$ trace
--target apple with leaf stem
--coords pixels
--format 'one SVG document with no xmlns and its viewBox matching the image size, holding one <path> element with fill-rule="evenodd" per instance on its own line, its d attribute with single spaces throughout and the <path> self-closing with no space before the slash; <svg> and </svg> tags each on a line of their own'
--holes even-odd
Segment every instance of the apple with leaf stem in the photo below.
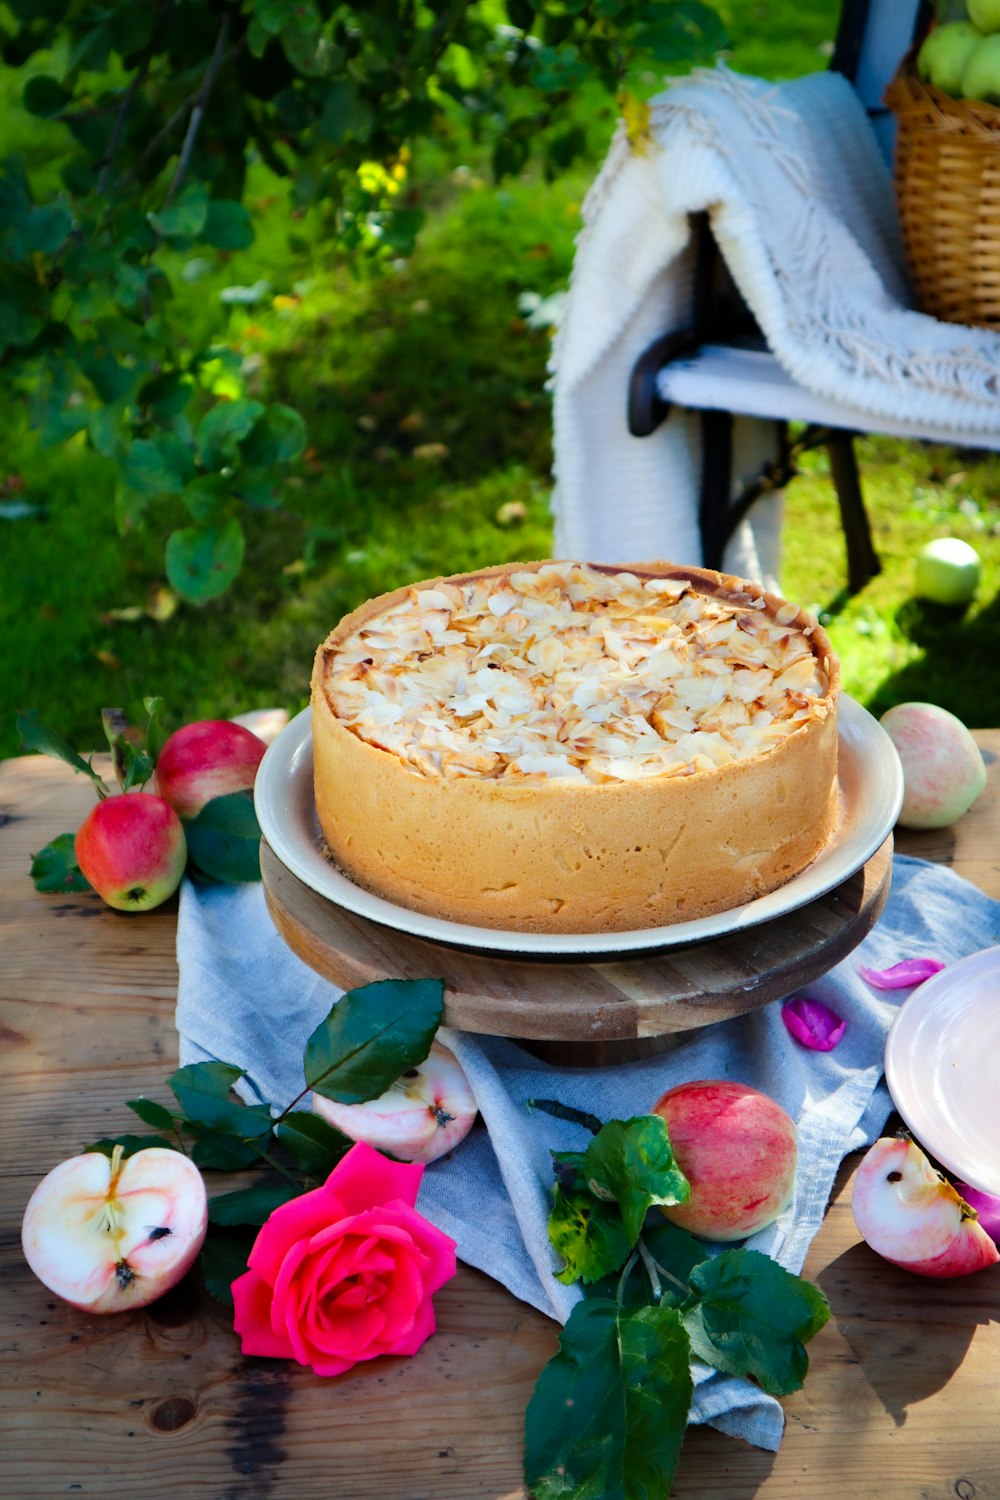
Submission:
<svg viewBox="0 0 1000 1500">
<path fill-rule="evenodd" d="M 155 783 L 157 793 L 172 806 L 181 818 L 194 819 L 209 800 L 253 788 L 259 765 L 267 747 L 263 740 L 246 728 L 228 719 L 191 722 L 169 736 L 163 745 L 156 760 Z"/>
<path fill-rule="evenodd" d="M 789 1205 L 794 1191 L 797 1157 L 796 1126 L 786 1111 L 769 1096 L 749 1086 L 730 1080 L 702 1080 L 681 1084 L 662 1095 L 651 1110 L 665 1121 L 676 1161 L 690 1185 L 690 1196 L 686 1203 L 661 1207 L 661 1212 L 672 1222 L 700 1237 L 718 1241 L 740 1240 L 769 1225 Z"/>
<path fill-rule="evenodd" d="M 904 1138 L 882 1138 L 869 1149 L 858 1169 L 853 1187 L 852 1210 L 857 1228 L 870 1247 L 887 1261 L 920 1275 L 931 1277 L 954 1277 L 969 1274 L 1000 1262 L 998 1248 L 979 1222 L 975 1211 L 933 1165 L 915 1142 Z"/>
<path fill-rule="evenodd" d="M 138 912 L 155 908 L 173 894 L 181 880 L 188 857 L 184 829 L 176 813 L 162 798 L 143 792 L 132 792 L 100 799 L 78 830 L 74 843 L 75 856 L 82 874 L 108 905 L 122 911 Z"/>
<path fill-rule="evenodd" d="M 22 1224 L 22 1247 L 30 1268 L 45 1286 L 72 1305 L 94 1313 L 108 1313 L 144 1307 L 171 1289 L 193 1265 L 207 1232 L 207 1200 L 204 1182 L 197 1167 L 183 1153 L 152 1146 L 124 1159 L 121 1145 L 116 1145 L 110 1158 L 97 1151 L 73 1157 L 54 1168 L 36 1187 L 25 1209 Z"/>
<path fill-rule="evenodd" d="M 345 1104 L 313 1093 L 313 1110 L 354 1141 L 362 1141 L 403 1161 L 429 1164 L 457 1146 L 469 1132 L 477 1113 L 477 1106 L 462 1067 L 450 1050 L 434 1040 L 428 1057 L 394 1082 L 382 1096 L 359 1104 Z"/>
</svg>

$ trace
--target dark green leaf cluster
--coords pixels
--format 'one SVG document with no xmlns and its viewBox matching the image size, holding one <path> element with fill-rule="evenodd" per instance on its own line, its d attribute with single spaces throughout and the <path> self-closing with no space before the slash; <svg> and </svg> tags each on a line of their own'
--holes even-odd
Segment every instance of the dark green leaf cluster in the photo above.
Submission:
<svg viewBox="0 0 1000 1500">
<path fill-rule="evenodd" d="M 669 1493 L 689 1415 L 693 1389 L 689 1363 L 694 1356 L 722 1372 L 750 1379 L 776 1397 L 800 1388 L 809 1364 L 804 1346 L 828 1320 L 829 1309 L 820 1291 L 758 1252 L 731 1248 L 718 1253 L 656 1214 L 646 1223 L 650 1207 L 683 1203 L 691 1191 L 674 1158 L 666 1126 L 657 1115 L 603 1125 L 584 1152 L 554 1153 L 556 1182 L 549 1237 L 565 1263 L 558 1279 L 585 1283 L 585 1299 L 575 1307 L 563 1331 L 559 1351 L 541 1374 L 526 1414 L 525 1478 L 534 1500 L 644 1500 Z"/>
<path fill-rule="evenodd" d="M 266 283 L 224 291 L 213 335 L 194 334 L 171 305 L 179 258 L 205 250 L 218 261 L 251 246 L 255 227 L 245 199 L 248 166 L 256 161 L 287 182 L 291 213 L 318 210 L 333 253 L 385 264 L 410 251 L 424 215 L 406 169 L 413 146 L 461 126 L 492 147 L 496 176 L 516 173 L 536 154 L 551 175 L 564 170 L 587 144 L 575 102 L 591 82 L 624 95 L 636 67 L 708 58 L 724 41 L 716 14 L 699 0 L 428 0 L 418 7 L 392 0 L 353 5 L 323 0 L 132 0 L 79 4 L 64 0 L 12 0 L 0 44 L 8 68 L 26 67 L 22 107 L 46 123 L 49 157 L 43 180 L 20 158 L 0 159 L 0 362 L 8 388 L 20 388 L 46 444 L 79 436 L 107 461 L 121 532 L 142 524 L 152 503 L 171 518 L 164 563 L 172 589 L 198 606 L 226 592 L 242 568 L 245 508 L 276 507 L 285 475 L 307 446 L 304 422 L 294 408 L 257 399 L 242 360 L 226 336 L 229 309 L 268 295 Z"/>
<path fill-rule="evenodd" d="M 345 1103 L 358 1103 L 379 1097 L 404 1073 L 426 1059 L 443 1013 L 443 981 L 426 979 L 381 981 L 345 993 L 311 1035 L 304 1051 L 305 1090 L 283 1108 L 244 1104 L 233 1091 L 245 1074 L 238 1066 L 216 1061 L 182 1066 L 165 1081 L 176 1102 L 174 1109 L 144 1097 L 128 1102 L 128 1107 L 158 1135 L 125 1135 L 92 1143 L 87 1149 L 110 1155 L 117 1144 L 129 1155 L 155 1145 L 188 1151 L 198 1168 L 231 1172 L 254 1168 L 268 1169 L 251 1187 L 214 1197 L 209 1204 L 209 1234 L 203 1254 L 204 1279 L 211 1294 L 229 1303 L 229 1285 L 243 1270 L 257 1229 L 280 1204 L 323 1182 L 354 1142 L 316 1114 L 297 1107 L 310 1089 Z"/>
</svg>

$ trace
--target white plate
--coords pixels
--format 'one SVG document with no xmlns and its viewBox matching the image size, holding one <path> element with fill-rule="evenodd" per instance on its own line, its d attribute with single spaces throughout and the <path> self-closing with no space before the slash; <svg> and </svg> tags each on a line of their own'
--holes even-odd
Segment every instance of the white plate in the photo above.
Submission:
<svg viewBox="0 0 1000 1500">
<path fill-rule="evenodd" d="M 1000 947 L 991 947 L 964 958 L 924 982 L 902 1005 L 890 1029 L 885 1048 L 885 1070 L 888 1087 L 895 1106 L 918 1142 L 949 1171 L 979 1190 L 1000 1196 L 1000 1133 L 997 1122 L 997 1100 L 1000 1095 Z"/>
<path fill-rule="evenodd" d="M 311 716 L 308 708 L 295 717 L 269 748 L 256 775 L 255 803 L 262 832 L 279 860 L 309 887 L 349 911 L 408 934 L 483 951 L 570 957 L 640 952 L 698 942 L 765 922 L 817 899 L 856 872 L 880 846 L 893 827 L 902 801 L 902 772 L 893 745 L 876 720 L 855 701 L 842 696 L 839 719 L 839 754 L 842 812 L 840 828 L 830 846 L 807 869 L 773 893 L 736 908 L 704 918 L 662 927 L 612 933 L 540 934 L 485 928 L 428 916 L 397 905 L 356 886 L 325 857 L 313 797 Z"/>
</svg>

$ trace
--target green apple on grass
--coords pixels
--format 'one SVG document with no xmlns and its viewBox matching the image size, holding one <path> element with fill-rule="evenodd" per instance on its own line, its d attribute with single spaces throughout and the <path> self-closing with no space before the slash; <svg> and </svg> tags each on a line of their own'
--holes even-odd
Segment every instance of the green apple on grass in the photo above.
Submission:
<svg viewBox="0 0 1000 1500">
<path fill-rule="evenodd" d="M 933 540 L 922 548 L 916 559 L 915 589 L 918 596 L 934 603 L 952 606 L 966 605 L 973 599 L 979 586 L 981 574 L 981 561 L 974 548 L 958 538 L 948 537 Z"/>
</svg>

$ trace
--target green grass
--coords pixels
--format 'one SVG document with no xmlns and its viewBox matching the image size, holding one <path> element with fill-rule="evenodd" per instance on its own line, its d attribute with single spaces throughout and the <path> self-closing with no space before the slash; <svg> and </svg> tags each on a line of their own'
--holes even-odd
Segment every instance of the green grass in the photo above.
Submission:
<svg viewBox="0 0 1000 1500">
<path fill-rule="evenodd" d="M 341 614 L 368 596 L 413 578 L 550 552 L 551 408 L 544 386 L 551 335 L 528 325 L 518 308 L 522 292 L 549 295 L 568 280 L 582 199 L 614 120 L 609 101 L 595 101 L 591 114 L 595 158 L 555 185 L 528 178 L 494 189 L 468 144 L 443 139 L 414 164 L 414 181 L 430 214 L 415 254 L 383 278 L 357 278 L 336 267 L 317 216 L 290 225 L 281 195 L 262 173 L 254 178 L 258 242 L 240 257 L 203 256 L 195 281 L 179 277 L 173 313 L 178 340 L 215 330 L 239 350 L 252 385 L 303 410 L 311 447 L 286 486 L 281 513 L 249 515 L 247 561 L 231 593 L 201 609 L 183 606 L 159 622 L 144 610 L 163 588 L 162 541 L 181 517 L 167 504 L 151 509 L 148 527 L 120 539 L 115 529 L 110 468 L 79 442 L 42 453 L 22 411 L 0 408 L 0 500 L 37 507 L 23 519 L 0 520 L 0 624 L 7 647 L 0 665 L 0 755 L 15 752 L 14 710 L 36 707 L 81 748 L 99 744 L 99 707 L 116 702 L 137 712 L 143 694 L 163 694 L 172 723 L 277 703 L 294 710 L 305 704 L 313 651 Z M 866 494 L 885 571 L 854 599 L 845 599 L 843 541 L 823 457 L 814 454 L 788 492 L 784 586 L 788 595 L 821 611 L 844 661 L 847 690 L 879 710 L 904 698 L 932 698 L 974 724 L 1000 723 L 1000 677 L 995 670 L 1000 576 L 1000 462 L 882 440 L 865 440 L 860 447 Z M 731 65 L 777 77 L 824 66 L 837 6 L 827 0 L 809 10 L 762 2 L 726 6 L 734 42 Z M 921 608 L 912 600 L 912 557 L 923 541 L 942 533 L 967 537 L 986 564 L 979 601 L 965 614 Z M 217 296 L 222 285 L 267 280 L 268 298 L 227 320 Z M 9 89 L 0 93 L 0 111 L 16 116 Z M 290 227 L 301 247 L 288 249 Z"/>
</svg>

